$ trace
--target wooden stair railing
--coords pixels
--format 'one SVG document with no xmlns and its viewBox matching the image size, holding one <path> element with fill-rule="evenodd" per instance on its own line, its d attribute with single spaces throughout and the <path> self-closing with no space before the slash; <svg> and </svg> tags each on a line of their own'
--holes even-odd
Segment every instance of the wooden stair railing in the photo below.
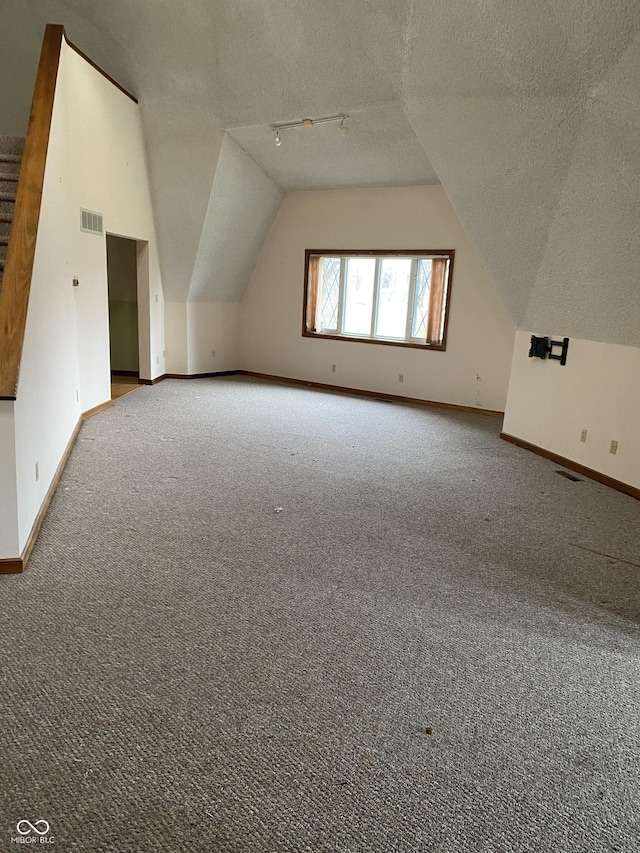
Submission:
<svg viewBox="0 0 640 853">
<path fill-rule="evenodd" d="M 61 47 L 64 34 L 64 26 L 48 24 L 45 31 L 34 91 L 8 246 L 3 279 L 0 291 L 0 399 L 16 400 L 20 364 L 21 360 L 42 195 L 46 160 Z"/>
<path fill-rule="evenodd" d="M 67 38 L 63 25 L 47 24 L 45 30 L 33 97 L 15 203 L 2 284 L 0 288 L 0 400 L 16 400 L 29 299 L 42 197 L 45 169 L 62 41 L 136 104 L 138 100 L 94 62 Z"/>
</svg>

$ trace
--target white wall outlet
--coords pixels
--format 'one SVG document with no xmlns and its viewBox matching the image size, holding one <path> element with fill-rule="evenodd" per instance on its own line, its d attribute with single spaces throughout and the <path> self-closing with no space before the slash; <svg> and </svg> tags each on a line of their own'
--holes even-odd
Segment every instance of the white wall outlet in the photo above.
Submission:
<svg viewBox="0 0 640 853">
<path fill-rule="evenodd" d="M 610 446 L 610 453 L 614 455 L 617 453 L 618 445 L 618 441 L 616 440 L 612 440 Z"/>
<path fill-rule="evenodd" d="M 332 373 L 336 373 L 337 368 L 336 364 L 332 364 L 331 371 Z"/>
<path fill-rule="evenodd" d="M 159 354 L 156 358 L 157 364 L 159 365 L 160 358 Z"/>
<path fill-rule="evenodd" d="M 78 403 L 79 401 L 79 391 L 80 390 L 76 389 L 76 399 Z"/>
<path fill-rule="evenodd" d="M 580 441 L 584 443 L 587 441 L 587 429 L 582 429 L 581 432 L 580 437 Z"/>
<path fill-rule="evenodd" d="M 39 464 L 36 460 L 35 467 L 35 480 L 38 481 L 39 479 Z"/>
<path fill-rule="evenodd" d="M 398 382 L 403 384 L 405 375 L 404 373 L 399 373 L 398 376 Z"/>
</svg>

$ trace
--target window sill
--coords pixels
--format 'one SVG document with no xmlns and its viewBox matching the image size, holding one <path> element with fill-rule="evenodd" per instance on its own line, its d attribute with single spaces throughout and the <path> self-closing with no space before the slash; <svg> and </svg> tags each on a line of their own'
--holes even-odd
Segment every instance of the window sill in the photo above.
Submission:
<svg viewBox="0 0 640 853">
<path fill-rule="evenodd" d="M 303 337 L 308 337 L 340 341 L 345 341 L 390 346 L 404 347 L 435 351 L 446 351 L 446 346 L 444 342 L 439 344 L 420 343 L 408 341 L 404 341 L 387 339 L 334 334 L 322 332 L 314 332 L 304 329 L 302 333 Z"/>
</svg>

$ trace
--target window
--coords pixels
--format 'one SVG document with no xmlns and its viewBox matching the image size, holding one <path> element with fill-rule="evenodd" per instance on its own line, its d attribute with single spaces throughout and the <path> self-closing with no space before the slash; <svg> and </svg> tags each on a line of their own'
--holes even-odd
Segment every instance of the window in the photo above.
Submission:
<svg viewBox="0 0 640 853">
<path fill-rule="evenodd" d="M 399 251 L 318 251 L 306 250 L 305 297 L 303 335 L 445 350 L 448 301 L 454 256 L 453 250 L 427 252 Z"/>
</svg>

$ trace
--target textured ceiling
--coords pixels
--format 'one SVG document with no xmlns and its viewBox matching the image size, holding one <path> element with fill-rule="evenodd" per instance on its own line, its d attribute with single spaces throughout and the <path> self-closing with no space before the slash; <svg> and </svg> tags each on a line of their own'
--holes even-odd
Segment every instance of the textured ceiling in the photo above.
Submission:
<svg viewBox="0 0 640 853">
<path fill-rule="evenodd" d="M 264 172 L 229 136 L 225 136 L 221 150 L 189 293 L 189 301 L 208 301 L 210 294 L 215 293 L 218 302 L 232 302 L 237 300 L 250 276 L 254 263 L 285 193 Z"/>
<path fill-rule="evenodd" d="M 278 185 L 285 190 L 317 189 L 358 186 L 362 187 L 436 184 L 440 182 L 414 133 L 400 104 L 392 102 L 351 110 L 342 127 L 337 123 L 327 123 L 308 127 L 285 129 L 280 132 L 282 143 L 278 148 L 274 143 L 274 133 L 269 125 L 258 125 L 229 129 L 229 133 L 253 159 L 257 161 Z"/>
<path fill-rule="evenodd" d="M 64 23 L 69 37 L 139 98 L 147 140 L 165 288 L 169 300 L 240 299 L 280 192 L 289 189 L 441 182 L 517 323 L 532 328 L 625 343 L 640 344 L 634 283 L 640 279 L 636 226 L 640 206 L 638 128 L 640 2 L 634 0 L 399 0 L 329 0 L 313 4 L 284 0 L 116 0 L 100 4 L 77 0 L 0 0 L 0 73 L 18 82 L 0 93 L 0 133 L 23 132 L 28 114 L 27 92 L 34 77 L 38 45 L 45 21 Z M 282 147 L 274 147 L 269 125 L 345 112 L 353 116 L 353 129 L 343 137 L 334 125 L 284 132 Z M 252 199 L 257 201 L 242 247 L 223 237 L 225 223 L 251 212 Z M 251 158 L 251 166 L 225 138 L 225 130 Z M 601 256 L 613 246 L 603 289 Z M 229 181 L 238 179 L 242 188 L 235 198 L 229 191 Z M 231 255 L 246 251 L 241 261 Z"/>
</svg>

